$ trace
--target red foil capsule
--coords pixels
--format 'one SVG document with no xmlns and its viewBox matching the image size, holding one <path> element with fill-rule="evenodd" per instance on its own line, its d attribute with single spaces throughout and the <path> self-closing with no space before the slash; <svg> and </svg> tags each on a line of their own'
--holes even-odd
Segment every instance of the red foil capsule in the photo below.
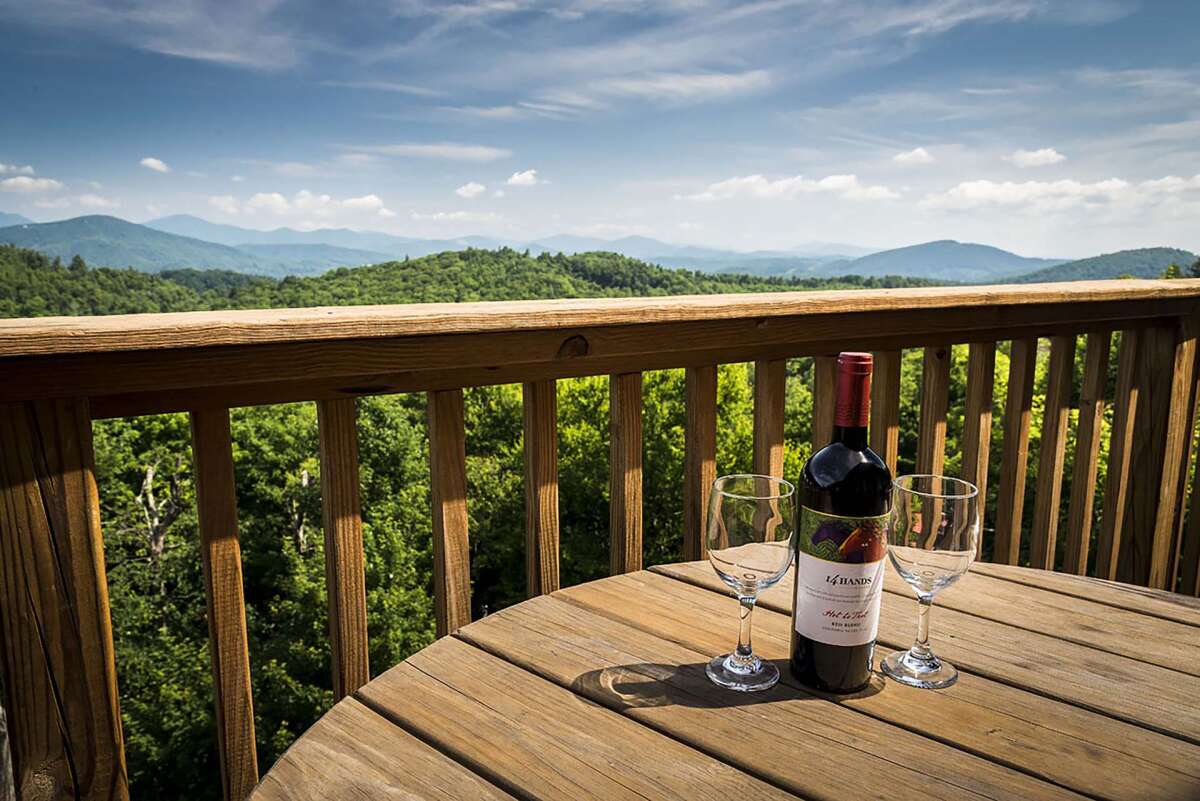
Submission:
<svg viewBox="0 0 1200 801">
<path fill-rule="evenodd" d="M 837 359 L 837 388 L 835 408 L 835 425 L 841 427 L 867 427 L 870 408 L 870 390 L 873 367 L 873 357 L 871 353 L 861 352 L 841 352 Z"/>
</svg>

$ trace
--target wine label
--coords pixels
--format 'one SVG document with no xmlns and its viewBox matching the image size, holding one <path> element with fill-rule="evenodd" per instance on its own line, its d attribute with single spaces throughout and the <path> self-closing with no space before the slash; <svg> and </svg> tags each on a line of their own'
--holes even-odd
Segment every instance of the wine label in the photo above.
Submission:
<svg viewBox="0 0 1200 801">
<path fill-rule="evenodd" d="M 855 646 L 869 643 L 876 639 L 882 589 L 888 515 L 869 517 L 846 517 L 829 514 L 802 507 L 797 535 L 796 606 L 793 619 L 796 632 L 810 639 L 835 646 Z"/>
</svg>

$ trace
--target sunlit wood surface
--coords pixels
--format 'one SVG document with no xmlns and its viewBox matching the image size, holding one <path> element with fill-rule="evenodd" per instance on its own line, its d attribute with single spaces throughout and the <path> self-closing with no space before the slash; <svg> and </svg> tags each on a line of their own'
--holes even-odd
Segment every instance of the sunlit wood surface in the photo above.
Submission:
<svg viewBox="0 0 1200 801">
<path fill-rule="evenodd" d="M 297 741 L 266 775 L 252 799 L 449 798 L 749 798 L 1112 799 L 1197 799 L 1200 790 L 1200 602 L 1189 597 L 1080 577 L 999 565 L 980 565 L 939 598 L 932 625 L 935 649 L 963 671 L 954 688 L 921 692 L 878 678 L 867 692 L 849 698 L 817 695 L 798 687 L 787 672 L 791 578 L 764 594 L 755 620 L 755 648 L 783 670 L 783 682 L 767 693 L 744 695 L 718 689 L 705 679 L 703 665 L 735 640 L 736 605 L 706 562 L 690 562 L 619 575 L 537 597 L 462 628 L 378 677 L 342 702 Z M 909 644 L 915 623 L 915 601 L 889 567 L 876 656 Z"/>
</svg>

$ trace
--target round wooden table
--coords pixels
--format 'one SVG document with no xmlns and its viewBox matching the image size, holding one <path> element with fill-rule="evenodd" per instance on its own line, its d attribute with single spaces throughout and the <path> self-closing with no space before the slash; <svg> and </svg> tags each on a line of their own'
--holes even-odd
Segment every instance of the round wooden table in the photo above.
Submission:
<svg viewBox="0 0 1200 801">
<path fill-rule="evenodd" d="M 841 698 L 819 696 L 798 687 L 785 668 L 789 642 L 791 579 L 765 594 L 755 615 L 754 644 L 760 656 L 778 660 L 784 680 L 769 692 L 745 696 L 710 685 L 702 669 L 711 656 L 730 649 L 736 638 L 736 606 L 705 561 L 665 566 L 591 582 L 521 603 L 463 628 L 389 670 L 332 709 L 276 763 L 253 794 L 253 799 L 479 799 L 514 798 L 681 799 L 1012 799 L 1199 799 L 1200 795 L 1200 604 L 1196 599 L 1086 578 L 981 563 L 939 598 L 931 619 L 934 648 L 963 671 L 955 687 L 939 691 L 916 690 L 878 679 L 867 693 Z M 909 644 L 915 627 L 916 602 L 889 567 L 876 656 Z"/>
</svg>

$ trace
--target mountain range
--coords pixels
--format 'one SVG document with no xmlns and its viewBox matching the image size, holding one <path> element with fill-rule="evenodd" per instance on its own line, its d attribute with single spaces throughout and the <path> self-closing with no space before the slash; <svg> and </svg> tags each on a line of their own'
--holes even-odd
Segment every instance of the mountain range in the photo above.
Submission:
<svg viewBox="0 0 1200 801">
<path fill-rule="evenodd" d="M 384 262 L 470 248 L 528 250 L 531 254 L 552 253 L 612 252 L 668 267 L 686 268 L 709 273 L 735 273 L 784 278 L 822 278 L 846 275 L 915 277 L 949 282 L 1052 281 L 1127 275 L 1157 277 L 1170 262 L 1188 268 L 1197 258 L 1187 251 L 1165 248 L 1132 250 L 1075 261 L 1026 257 L 986 245 L 943 240 L 876 252 L 846 244 L 810 242 L 790 250 L 764 250 L 745 253 L 688 245 L 677 245 L 638 235 L 609 240 L 563 234 L 529 242 L 474 236 L 446 239 L 409 238 L 380 232 L 339 229 L 298 230 L 284 227 L 266 231 L 210 222 L 190 215 L 172 215 L 138 225 L 112 216 L 93 215 L 46 223 L 34 223 L 19 215 L 0 213 L 0 240 L 67 260 L 77 254 L 95 266 L 130 267 L 149 273 L 182 268 L 219 269 L 270 276 L 315 275 L 334 268 Z"/>
</svg>

